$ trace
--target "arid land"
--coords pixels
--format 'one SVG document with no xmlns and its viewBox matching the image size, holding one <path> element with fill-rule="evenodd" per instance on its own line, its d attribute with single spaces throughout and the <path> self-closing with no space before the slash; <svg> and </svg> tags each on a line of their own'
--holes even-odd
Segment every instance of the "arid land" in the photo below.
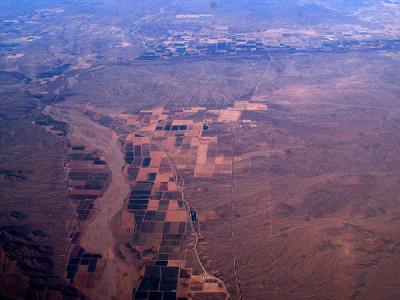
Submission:
<svg viewBox="0 0 400 300">
<path fill-rule="evenodd" d="M 15 299 L 214 299 L 395 299 L 399 297 L 399 192 L 400 60 L 397 37 L 399 6 L 395 1 L 377 1 L 355 10 L 355 4 L 343 3 L 340 13 L 331 9 L 333 1 L 307 1 L 309 15 L 289 14 L 290 9 L 282 4 L 256 2 L 258 9 L 250 12 L 237 3 L 200 6 L 189 1 L 169 5 L 121 2 L 126 9 L 121 11 L 111 4 L 84 1 L 80 10 L 66 3 L 50 8 L 40 2 L 24 8 L 24 13 L 1 13 L 0 74 L 0 279 L 0 296 Z M 262 35 L 265 42 L 284 46 L 261 52 L 209 53 L 205 55 L 164 55 L 149 61 L 140 59 L 140 55 L 165 43 L 175 52 L 180 46 L 174 46 L 175 40 L 185 37 L 191 50 L 204 45 L 195 39 L 206 32 L 208 44 L 227 33 L 241 36 L 244 31 L 247 46 Z M 331 41 L 317 51 L 315 42 Z M 265 18 L 273 4 L 276 14 Z M 301 13 L 305 9 L 290 4 Z"/>
</svg>

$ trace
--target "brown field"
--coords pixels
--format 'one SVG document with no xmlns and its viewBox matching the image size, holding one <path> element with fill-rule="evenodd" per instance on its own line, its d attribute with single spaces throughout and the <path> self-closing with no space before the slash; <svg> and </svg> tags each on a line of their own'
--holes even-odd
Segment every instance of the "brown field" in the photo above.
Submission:
<svg viewBox="0 0 400 300">
<path fill-rule="evenodd" d="M 399 4 L 394 1 L 282 0 L 224 1 L 117 1 L 83 0 L 73 5 L 67 1 L 32 1 L 28 4 L 4 0 L 0 4 L 0 268 L 0 299 L 66 299 L 200 299 L 399 299 L 400 202 L 400 110 Z M 157 46 L 177 43 L 196 44 L 204 38 L 224 43 L 231 35 L 240 40 L 245 35 L 255 53 L 240 54 L 180 55 L 176 52 L 155 60 L 141 60 L 139 56 L 147 51 L 162 52 Z M 260 54 L 253 44 L 260 39 L 268 48 Z"/>
</svg>

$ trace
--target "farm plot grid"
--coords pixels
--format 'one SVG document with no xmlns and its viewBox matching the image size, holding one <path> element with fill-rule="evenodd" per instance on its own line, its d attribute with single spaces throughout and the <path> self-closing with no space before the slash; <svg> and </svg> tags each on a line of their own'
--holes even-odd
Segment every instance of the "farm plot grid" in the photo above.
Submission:
<svg viewBox="0 0 400 300">
<path fill-rule="evenodd" d="M 224 288 L 220 281 L 212 276 L 204 273 L 195 260 L 196 246 L 187 242 L 193 235 L 193 231 L 199 234 L 199 218 L 197 212 L 186 202 L 182 193 L 184 185 L 178 174 L 184 173 L 201 178 L 210 178 L 218 174 L 232 174 L 232 149 L 231 141 L 228 137 L 233 123 L 238 121 L 243 110 L 266 110 L 266 105 L 258 103 L 250 103 L 246 101 L 237 101 L 234 107 L 210 110 L 203 107 L 179 108 L 159 108 L 141 111 L 136 114 L 123 115 L 127 133 L 123 139 L 125 159 L 127 164 L 127 176 L 132 189 L 125 209 L 134 215 L 135 223 L 134 235 L 128 246 L 136 253 L 138 265 L 145 267 L 139 285 L 134 292 L 135 299 L 191 299 L 195 294 L 212 293 L 218 299 L 224 292 Z M 212 215 L 212 213 L 206 212 L 200 216 Z"/>
</svg>

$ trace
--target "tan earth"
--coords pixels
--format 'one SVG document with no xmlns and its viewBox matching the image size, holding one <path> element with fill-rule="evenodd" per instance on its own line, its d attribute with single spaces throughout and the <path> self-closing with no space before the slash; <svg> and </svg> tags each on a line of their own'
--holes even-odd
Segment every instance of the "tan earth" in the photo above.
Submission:
<svg viewBox="0 0 400 300">
<path fill-rule="evenodd" d="M 88 117 L 83 114 L 81 109 L 71 106 L 47 107 L 48 114 L 56 118 L 71 124 L 71 139 L 78 142 L 89 145 L 103 153 L 108 166 L 112 174 L 110 184 L 103 196 L 95 200 L 95 204 L 94 213 L 90 220 L 88 225 L 83 234 L 81 240 L 81 246 L 87 250 L 94 253 L 101 253 L 106 260 L 106 264 L 101 281 L 97 284 L 95 288 L 88 290 L 93 299 L 131 299 L 131 295 L 134 283 L 138 276 L 134 267 L 129 264 L 115 253 L 117 243 L 112 227 L 114 219 L 121 210 L 130 191 L 130 187 L 123 173 L 124 167 L 124 160 L 122 151 L 117 136 L 113 131 L 94 122 Z"/>
</svg>

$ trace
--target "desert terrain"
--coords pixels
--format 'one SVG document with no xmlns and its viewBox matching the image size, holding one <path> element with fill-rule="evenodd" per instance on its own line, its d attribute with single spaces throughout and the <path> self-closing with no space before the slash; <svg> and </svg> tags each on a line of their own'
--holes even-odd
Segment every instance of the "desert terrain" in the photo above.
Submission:
<svg viewBox="0 0 400 300">
<path fill-rule="evenodd" d="M 393 1 L 288 0 L 280 1 L 98 1 L 86 0 L 77 5 L 68 1 L 5 1 L 0 6 L 0 263 L 0 299 L 222 299 L 396 299 L 400 297 L 398 256 L 400 252 L 400 152 L 399 137 L 400 115 L 400 3 Z"/>
</svg>

